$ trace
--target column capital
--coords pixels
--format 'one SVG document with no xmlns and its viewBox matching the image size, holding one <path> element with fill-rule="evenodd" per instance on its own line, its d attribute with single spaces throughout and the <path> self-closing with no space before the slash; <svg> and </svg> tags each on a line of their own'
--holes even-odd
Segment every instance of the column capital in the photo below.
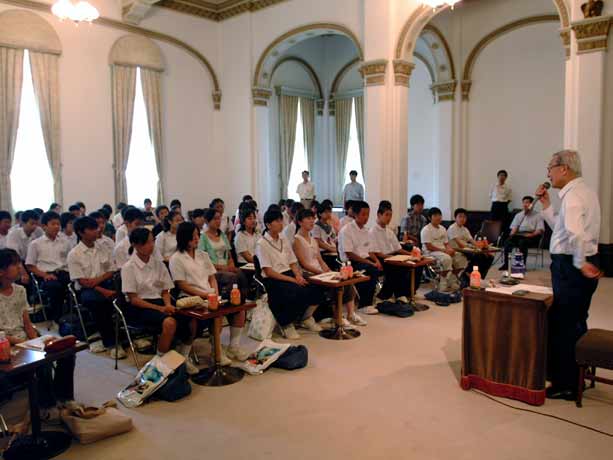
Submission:
<svg viewBox="0 0 613 460">
<path fill-rule="evenodd" d="M 409 87 L 409 83 L 412 72 L 415 67 L 414 63 L 401 59 L 395 59 L 393 63 L 395 82 L 395 86 L 404 86 Z"/>
<path fill-rule="evenodd" d="M 455 93 L 457 86 L 457 81 L 453 80 L 450 81 L 442 82 L 434 84 L 430 87 L 437 96 L 437 102 L 448 101 L 453 101 L 455 98 Z"/>
<path fill-rule="evenodd" d="M 360 67 L 359 71 L 363 78 L 366 86 L 381 86 L 385 84 L 385 76 L 387 68 L 388 60 L 382 59 L 364 62 Z"/>
<path fill-rule="evenodd" d="M 325 101 L 324 99 L 320 99 L 316 101 L 316 107 L 317 115 L 319 116 L 323 116 L 324 113 Z"/>
<path fill-rule="evenodd" d="M 261 106 L 266 107 L 268 106 L 268 102 L 272 94 L 272 90 L 269 88 L 257 87 L 253 87 L 252 90 L 253 104 L 257 106 Z"/>
<path fill-rule="evenodd" d="M 607 51 L 607 41 L 613 17 L 609 16 L 600 17 L 590 18 L 578 21 L 572 23 L 571 27 L 575 34 L 577 42 L 577 54 L 581 54 L 602 51 Z"/>
<path fill-rule="evenodd" d="M 567 61 L 570 57 L 571 49 L 571 30 L 570 26 L 565 28 L 561 28 L 559 33 L 562 40 L 565 51 Z"/>
<path fill-rule="evenodd" d="M 467 101 L 469 100 L 469 96 L 472 85 L 472 81 L 470 80 L 465 80 L 461 82 L 462 99 L 463 101 Z"/>
<path fill-rule="evenodd" d="M 329 116 L 335 116 L 336 104 L 336 100 L 334 99 L 334 95 L 331 95 L 331 97 L 328 102 L 328 112 Z"/>
<path fill-rule="evenodd" d="M 221 91 L 214 91 L 212 94 L 212 96 L 214 104 L 214 109 L 216 110 L 220 110 L 221 105 L 222 95 Z"/>
</svg>

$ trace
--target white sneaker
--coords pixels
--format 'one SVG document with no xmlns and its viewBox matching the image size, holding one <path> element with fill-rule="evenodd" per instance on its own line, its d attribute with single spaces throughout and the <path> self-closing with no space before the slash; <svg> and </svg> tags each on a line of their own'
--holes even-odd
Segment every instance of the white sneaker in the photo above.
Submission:
<svg viewBox="0 0 613 460">
<path fill-rule="evenodd" d="M 226 348 L 225 352 L 228 357 L 234 361 L 239 361 L 241 362 L 246 361 L 250 354 L 248 351 L 241 349 L 243 348 L 230 346 Z"/>
<path fill-rule="evenodd" d="M 117 359 L 119 360 L 124 359 L 128 356 L 127 355 L 123 348 L 119 346 L 118 347 L 112 348 L 110 353 L 110 357 L 113 359 Z"/>
<path fill-rule="evenodd" d="M 152 344 L 151 340 L 142 338 L 141 339 L 137 339 L 133 341 L 133 343 L 137 351 L 145 350 L 146 349 L 152 347 L 153 344 Z"/>
<path fill-rule="evenodd" d="M 229 366 L 231 363 L 232 365 L 232 360 L 227 356 L 223 347 L 222 347 L 220 359 L 220 365 L 223 366 Z"/>
<path fill-rule="evenodd" d="M 401 296 L 396 299 L 397 302 L 399 302 L 403 303 L 408 304 L 410 303 L 409 299 L 405 296 Z"/>
<path fill-rule="evenodd" d="M 61 413 L 59 408 L 55 406 L 52 407 L 40 409 L 40 418 L 42 422 L 51 425 L 61 425 Z"/>
<path fill-rule="evenodd" d="M 458 279 L 456 276 L 452 275 L 453 276 L 450 276 L 448 280 L 448 284 L 451 289 L 455 291 L 460 289 L 460 284 Z"/>
<path fill-rule="evenodd" d="M 95 353 L 101 353 L 107 351 L 107 348 L 106 348 L 101 340 L 100 340 L 90 343 L 89 348 L 90 352 Z"/>
<path fill-rule="evenodd" d="M 342 322 L 342 326 L 346 328 L 351 328 L 352 326 L 352 325 L 348 319 L 344 316 L 343 317 Z"/>
<path fill-rule="evenodd" d="M 289 324 L 289 325 L 285 327 L 281 327 L 282 332 L 284 337 L 289 340 L 295 340 L 300 339 L 300 336 L 295 329 L 294 325 L 293 324 Z"/>
<path fill-rule="evenodd" d="M 349 321 L 349 322 L 354 325 L 361 326 L 366 326 L 367 322 L 356 313 L 354 313 L 348 317 Z"/>
<path fill-rule="evenodd" d="M 379 314 L 379 312 L 377 308 L 373 305 L 371 305 L 361 309 L 363 313 L 367 314 L 368 315 L 374 315 Z"/>
<path fill-rule="evenodd" d="M 194 375 L 200 373 L 200 369 L 193 363 L 192 358 L 187 358 L 185 361 L 186 369 L 188 374 L 190 375 Z"/>
<path fill-rule="evenodd" d="M 312 332 L 316 332 L 317 333 L 323 331 L 322 327 L 318 325 L 312 316 L 301 322 L 301 327 L 302 327 Z"/>
</svg>

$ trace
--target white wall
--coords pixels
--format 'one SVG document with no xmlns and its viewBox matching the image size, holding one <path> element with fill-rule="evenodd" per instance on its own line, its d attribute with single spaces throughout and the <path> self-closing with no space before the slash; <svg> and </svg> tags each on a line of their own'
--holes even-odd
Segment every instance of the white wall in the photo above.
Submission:
<svg viewBox="0 0 613 460">
<path fill-rule="evenodd" d="M 421 194 L 425 199 L 428 207 L 437 205 L 437 196 L 435 188 L 436 182 L 436 170 L 438 119 L 431 89 L 432 81 L 425 65 L 418 59 L 412 73 L 409 91 L 409 121 L 408 198 L 415 194 Z"/>
</svg>

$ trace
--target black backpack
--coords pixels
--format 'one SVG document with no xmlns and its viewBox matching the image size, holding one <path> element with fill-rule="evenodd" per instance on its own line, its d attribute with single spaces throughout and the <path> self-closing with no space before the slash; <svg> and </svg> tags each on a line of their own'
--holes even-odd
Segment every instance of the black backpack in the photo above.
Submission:
<svg viewBox="0 0 613 460">
<path fill-rule="evenodd" d="M 189 382 L 189 376 L 187 372 L 186 365 L 182 364 L 169 376 L 167 382 L 164 384 L 154 393 L 153 398 L 156 399 L 171 402 L 177 401 L 191 394 L 192 390 L 191 384 Z"/>
<path fill-rule="evenodd" d="M 376 308 L 380 313 L 403 318 L 407 318 L 414 315 L 414 311 L 412 307 L 408 304 L 403 302 L 396 302 L 384 301 L 384 302 L 377 304 Z"/>
<path fill-rule="evenodd" d="M 300 369 L 306 367 L 308 363 L 308 349 L 303 345 L 296 346 L 291 346 L 270 366 L 273 367 L 288 370 Z"/>
<path fill-rule="evenodd" d="M 59 319 L 59 334 L 63 337 L 68 335 L 72 335 L 76 336 L 78 340 L 85 342 L 87 341 L 87 337 L 85 337 L 81 323 L 78 316 L 74 313 L 70 313 L 63 316 Z M 87 334 L 91 335 L 97 331 L 96 324 L 90 311 L 86 309 L 82 309 L 81 311 Z"/>
</svg>

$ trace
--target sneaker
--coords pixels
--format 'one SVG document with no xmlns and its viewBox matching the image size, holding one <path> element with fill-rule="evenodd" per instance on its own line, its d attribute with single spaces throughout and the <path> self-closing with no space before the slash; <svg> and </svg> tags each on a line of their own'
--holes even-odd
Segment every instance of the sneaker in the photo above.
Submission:
<svg viewBox="0 0 613 460">
<path fill-rule="evenodd" d="M 379 312 L 377 308 L 375 306 L 371 305 L 361 309 L 363 313 L 367 314 L 368 315 L 374 315 L 379 314 Z"/>
<path fill-rule="evenodd" d="M 153 346 L 151 340 L 142 338 L 141 339 L 137 339 L 133 341 L 135 347 L 137 351 L 139 351 L 147 349 Z"/>
<path fill-rule="evenodd" d="M 123 348 L 118 346 L 112 349 L 111 348 L 110 357 L 113 359 L 117 359 L 119 360 L 124 359 L 128 356 L 127 355 Z"/>
<path fill-rule="evenodd" d="M 99 340 L 92 343 L 90 343 L 89 348 L 90 352 L 95 353 L 101 353 L 107 351 L 107 348 L 106 348 L 101 340 Z"/>
<path fill-rule="evenodd" d="M 343 317 L 342 322 L 342 326 L 346 328 L 351 328 L 352 326 L 352 325 L 349 320 L 345 317 Z"/>
<path fill-rule="evenodd" d="M 194 363 L 192 359 L 193 358 L 188 358 L 185 360 L 186 370 L 189 375 L 193 375 L 197 374 L 201 371 L 200 370 Z"/>
<path fill-rule="evenodd" d="M 396 299 L 397 302 L 408 304 L 410 303 L 409 299 L 405 296 L 401 296 Z"/>
<path fill-rule="evenodd" d="M 53 407 L 40 409 L 40 418 L 42 422 L 51 425 L 61 425 L 60 409 L 54 405 Z"/>
<path fill-rule="evenodd" d="M 243 348 L 230 346 L 226 348 L 225 352 L 228 357 L 234 361 L 239 361 L 241 362 L 246 361 L 250 354 L 248 351 L 241 349 Z"/>
<path fill-rule="evenodd" d="M 318 325 L 312 316 L 301 322 L 301 327 L 308 330 L 312 332 L 316 332 L 317 333 L 323 331 L 322 327 Z"/>
<path fill-rule="evenodd" d="M 283 327 L 281 329 L 284 337 L 289 340 L 295 340 L 300 339 L 300 336 L 295 329 L 294 325 L 292 324 L 287 325 L 289 326 Z"/>
<path fill-rule="evenodd" d="M 223 347 L 222 347 L 220 359 L 220 365 L 223 366 L 228 366 L 232 364 L 232 360 L 227 356 Z"/>
<path fill-rule="evenodd" d="M 349 316 L 349 322 L 354 325 L 361 326 L 366 326 L 367 322 L 356 313 L 353 313 L 353 314 Z"/>
</svg>

